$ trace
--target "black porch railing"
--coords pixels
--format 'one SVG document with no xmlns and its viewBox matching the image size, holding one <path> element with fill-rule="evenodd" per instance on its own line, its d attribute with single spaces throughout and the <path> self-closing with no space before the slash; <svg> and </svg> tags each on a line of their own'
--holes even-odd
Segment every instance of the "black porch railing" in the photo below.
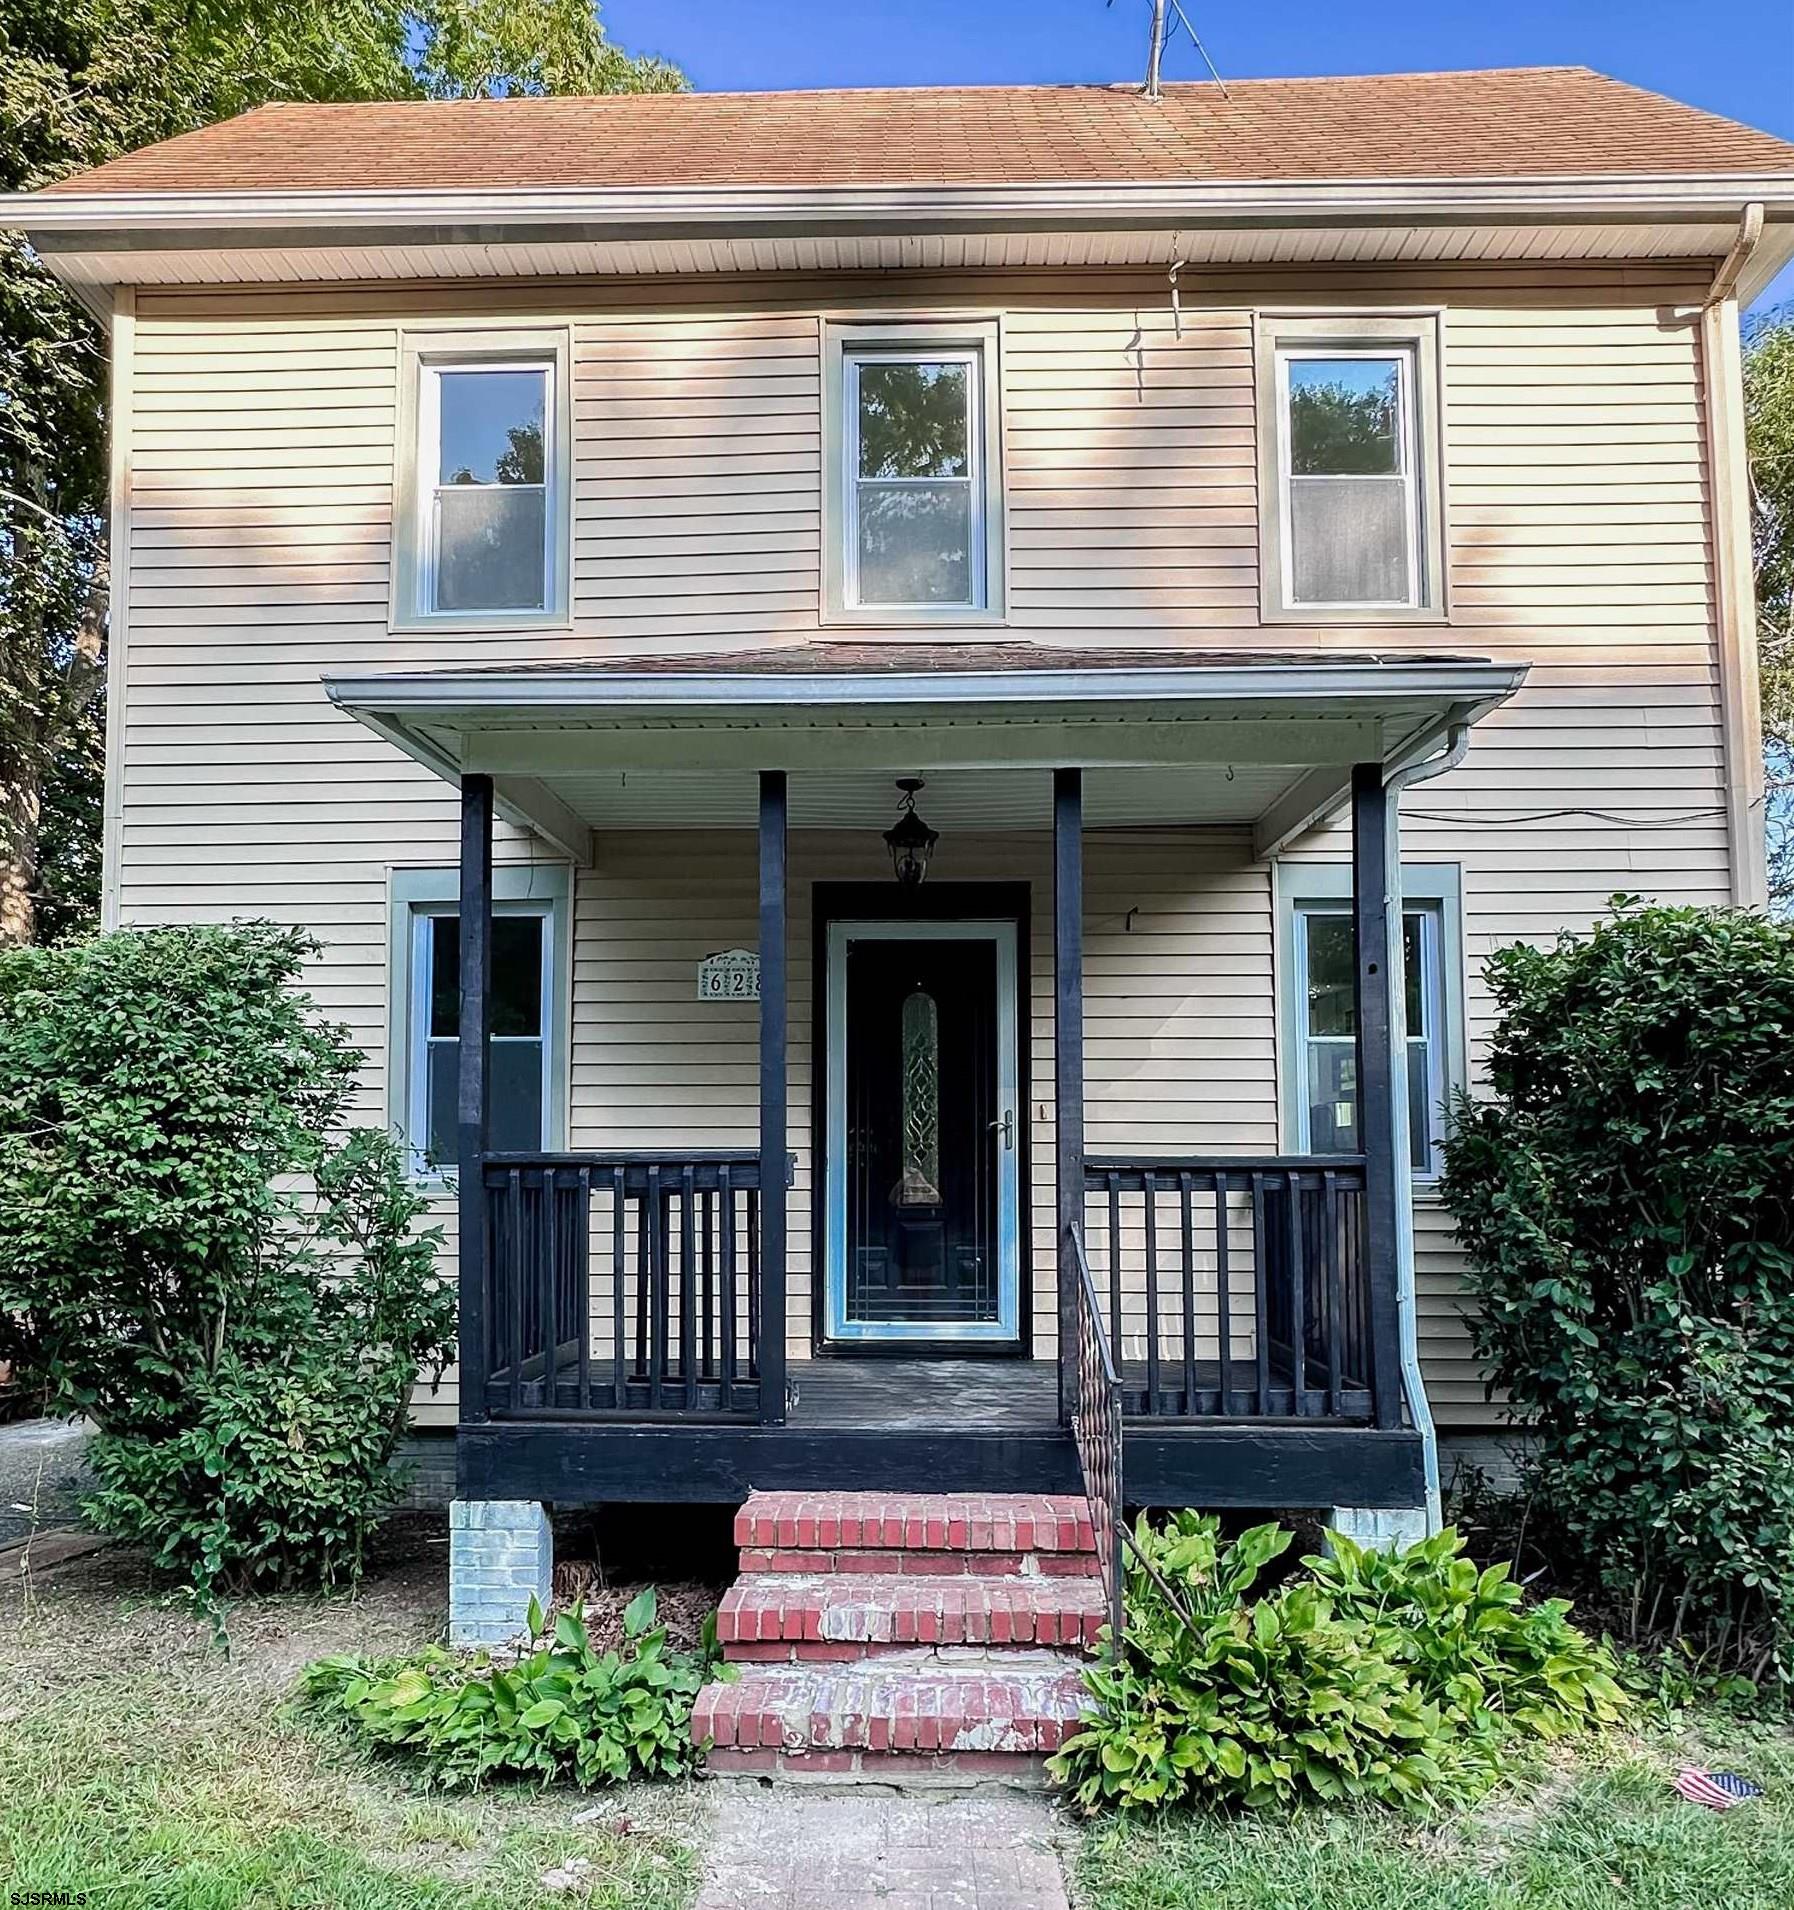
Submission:
<svg viewBox="0 0 1794 1910">
<path fill-rule="evenodd" d="M 1128 1416 L 1364 1420 L 1372 1416 L 1370 1311 L 1365 1244 L 1364 1162 L 1357 1156 L 1091 1158 L 1086 1165 L 1086 1237 L 1096 1299 Z"/>
<path fill-rule="evenodd" d="M 486 1403 L 492 1416 L 750 1416 L 759 1408 L 760 1168 L 758 1152 L 489 1155 L 484 1173 L 487 1220 Z"/>
<path fill-rule="evenodd" d="M 1060 1243 L 1060 1278 L 1070 1286 L 1074 1340 L 1069 1403 L 1072 1433 L 1092 1519 L 1094 1540 L 1103 1582 L 1112 1650 L 1119 1659 L 1124 1632 L 1124 1571 L 1122 1551 L 1124 1537 L 1122 1388 L 1104 1329 L 1100 1302 L 1078 1227 L 1068 1226 Z"/>
</svg>

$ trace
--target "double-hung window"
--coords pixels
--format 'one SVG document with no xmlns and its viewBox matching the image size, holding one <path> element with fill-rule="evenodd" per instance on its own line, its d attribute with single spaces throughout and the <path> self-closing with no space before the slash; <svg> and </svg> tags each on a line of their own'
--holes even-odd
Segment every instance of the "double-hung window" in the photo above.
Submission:
<svg viewBox="0 0 1794 1910">
<path fill-rule="evenodd" d="M 557 1004 L 565 964 L 566 871 L 534 867 L 496 872 L 492 925 L 488 1145 L 493 1152 L 533 1152 L 558 1145 L 564 1038 Z M 427 1176 L 453 1171 L 456 1161 L 460 1026 L 461 926 L 450 871 L 408 871 L 394 877 L 394 1116 L 405 1137 L 417 1173 Z"/>
<path fill-rule="evenodd" d="M 566 354 L 551 334 L 534 349 L 472 350 L 421 342 L 407 354 L 411 455 L 402 465 L 402 508 L 409 520 L 397 567 L 400 620 L 478 623 L 557 620 L 566 614 L 567 493 Z"/>
<path fill-rule="evenodd" d="M 1286 618 L 1400 620 L 1441 614 L 1440 464 L 1434 323 L 1429 320 L 1261 321 L 1262 546 L 1266 614 Z"/>
<path fill-rule="evenodd" d="M 1001 492 L 994 392 L 996 327 L 980 325 L 964 331 L 929 326 L 873 332 L 857 327 L 832 327 L 827 338 L 831 465 L 828 561 L 825 565 L 828 608 L 835 615 L 871 621 L 936 621 L 998 614 L 1002 596 Z"/>
<path fill-rule="evenodd" d="M 1348 885 L 1331 872 L 1292 867 L 1286 888 L 1287 984 L 1285 1095 L 1291 1143 L 1298 1152 L 1320 1154 L 1360 1151 L 1353 924 Z M 1458 994 L 1456 871 L 1411 869 L 1404 872 L 1403 947 L 1407 1061 L 1406 1076 L 1411 1162 L 1415 1177 L 1428 1180 L 1438 1175 L 1450 1099 L 1460 1078 L 1461 1010 Z"/>
</svg>

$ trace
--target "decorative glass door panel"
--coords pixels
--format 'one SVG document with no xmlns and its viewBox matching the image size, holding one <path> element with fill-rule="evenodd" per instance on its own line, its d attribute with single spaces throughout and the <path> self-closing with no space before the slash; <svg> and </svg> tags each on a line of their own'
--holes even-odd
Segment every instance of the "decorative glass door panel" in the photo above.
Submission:
<svg viewBox="0 0 1794 1910">
<path fill-rule="evenodd" d="M 1017 1161 L 1015 943 L 1010 924 L 928 922 L 903 924 L 835 923 L 829 933 L 828 1338 L 894 1341 L 1013 1340 L 1017 1333 L 1016 1226 Z"/>
</svg>

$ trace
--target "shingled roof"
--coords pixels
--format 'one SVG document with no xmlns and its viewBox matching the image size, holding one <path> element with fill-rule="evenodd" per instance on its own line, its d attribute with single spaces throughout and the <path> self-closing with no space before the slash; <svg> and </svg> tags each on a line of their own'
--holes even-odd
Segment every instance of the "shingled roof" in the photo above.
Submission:
<svg viewBox="0 0 1794 1910">
<path fill-rule="evenodd" d="M 274 104 L 132 154 L 49 188 L 62 194 L 184 191 L 780 187 L 819 189 L 967 185 L 1386 180 L 1794 173 L 1794 144 L 1576 66 L 1381 76 L 1248 80 L 1168 85 L 1157 103 L 1131 88 L 1092 86 L 897 89 L 339 105 Z"/>
</svg>

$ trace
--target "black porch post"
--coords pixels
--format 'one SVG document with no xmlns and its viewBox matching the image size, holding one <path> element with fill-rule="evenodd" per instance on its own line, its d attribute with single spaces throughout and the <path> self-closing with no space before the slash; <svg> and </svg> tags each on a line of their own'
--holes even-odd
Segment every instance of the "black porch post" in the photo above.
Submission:
<svg viewBox="0 0 1794 1910">
<path fill-rule="evenodd" d="M 1381 764 L 1359 764 L 1353 769 L 1352 788 L 1357 1100 L 1360 1151 L 1365 1159 L 1366 1251 L 1375 1414 L 1378 1427 L 1395 1428 L 1403 1424 L 1397 1289 L 1398 1202 L 1410 1198 L 1408 1164 L 1394 1157 L 1394 1095 L 1406 1089 L 1397 1072 L 1394 1029 L 1401 918 L 1399 871 L 1389 866 L 1388 799 Z"/>
<path fill-rule="evenodd" d="M 487 1200 L 484 1179 L 489 1097 L 493 785 L 489 776 L 473 774 L 462 777 L 459 885 L 459 1034 L 457 1110 L 459 1313 L 459 1420 L 465 1424 L 487 1421 Z"/>
<path fill-rule="evenodd" d="M 1075 1345 L 1075 1303 L 1065 1236 L 1070 1225 L 1082 1223 L 1085 1179 L 1082 936 L 1083 895 L 1081 770 L 1070 768 L 1055 771 L 1053 790 L 1055 1106 L 1057 1221 L 1054 1264 L 1057 1270 L 1060 1419 L 1069 1424 L 1072 1402 L 1070 1367 Z"/>
<path fill-rule="evenodd" d="M 760 776 L 759 811 L 760 1084 L 760 1314 L 758 1340 L 761 1424 L 783 1424 L 785 1417 L 788 1096 L 787 901 L 787 779 L 784 771 L 763 771 Z"/>
</svg>

